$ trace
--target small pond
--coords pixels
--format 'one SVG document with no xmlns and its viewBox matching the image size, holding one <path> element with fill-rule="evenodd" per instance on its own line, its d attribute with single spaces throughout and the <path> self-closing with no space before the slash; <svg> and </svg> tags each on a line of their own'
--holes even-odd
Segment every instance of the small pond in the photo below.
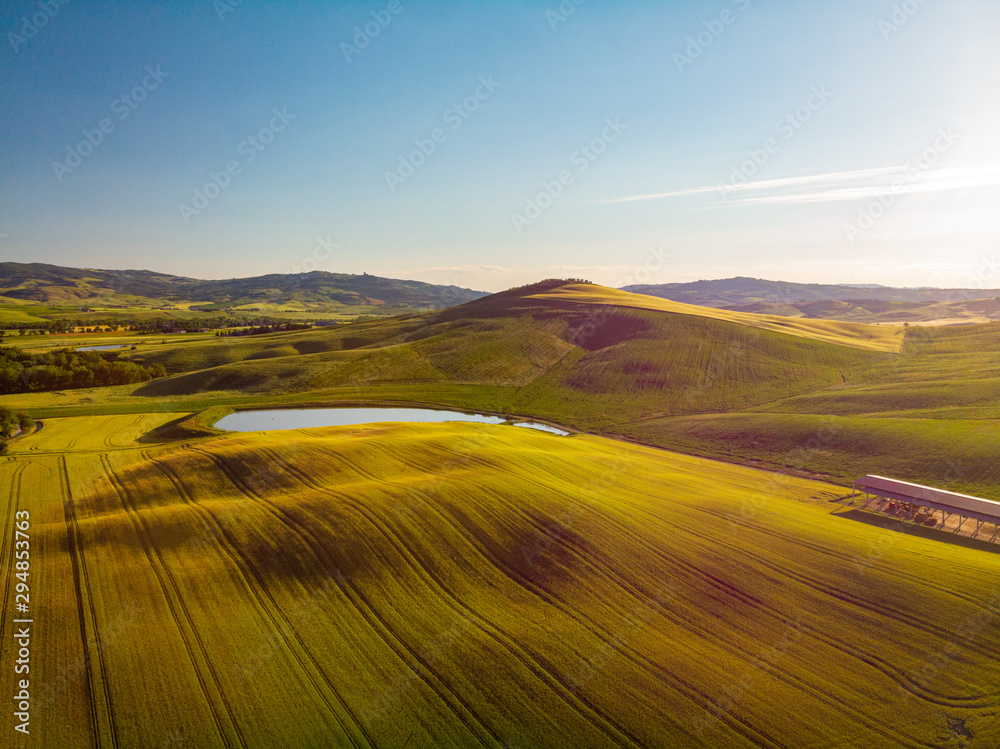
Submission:
<svg viewBox="0 0 1000 749">
<path fill-rule="evenodd" d="M 353 425 L 383 422 L 439 422 L 458 421 L 494 424 L 503 424 L 504 418 L 477 414 L 468 414 L 454 411 L 417 408 L 362 408 L 344 407 L 338 408 L 253 410 L 233 413 L 218 421 L 214 426 L 219 429 L 242 432 Z M 547 425 L 530 422 L 517 422 L 515 426 L 532 428 L 561 435 L 569 433 Z"/>
<path fill-rule="evenodd" d="M 113 350 L 127 348 L 129 344 L 117 344 L 113 345 L 97 345 L 77 347 L 75 350 L 80 352 Z"/>
</svg>

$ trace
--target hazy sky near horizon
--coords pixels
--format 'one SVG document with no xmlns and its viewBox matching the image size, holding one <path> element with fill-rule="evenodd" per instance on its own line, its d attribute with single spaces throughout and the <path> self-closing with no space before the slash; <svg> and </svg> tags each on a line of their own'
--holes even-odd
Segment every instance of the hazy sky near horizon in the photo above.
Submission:
<svg viewBox="0 0 1000 749">
<path fill-rule="evenodd" d="M 205 279 L 314 269 L 416 279 L 493 291 L 550 276 L 580 276 L 612 286 L 746 275 L 795 281 L 1000 288 L 1000 4 L 993 0 L 848 0 L 820 4 L 788 0 L 713 0 L 709 2 L 428 2 L 256 2 L 233 0 L 103 1 L 11 0 L 0 16 L 0 259 L 105 268 L 142 268 Z"/>
</svg>

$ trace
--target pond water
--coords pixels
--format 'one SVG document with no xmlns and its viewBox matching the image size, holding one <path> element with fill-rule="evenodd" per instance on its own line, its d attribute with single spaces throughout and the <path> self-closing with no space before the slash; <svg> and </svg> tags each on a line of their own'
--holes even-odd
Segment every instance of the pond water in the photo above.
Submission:
<svg viewBox="0 0 1000 749">
<path fill-rule="evenodd" d="M 114 345 L 95 345 L 78 347 L 74 350 L 83 352 L 88 351 L 100 351 L 127 348 L 127 344 L 116 344 Z"/>
<path fill-rule="evenodd" d="M 353 425 L 383 422 L 442 422 L 455 421 L 501 424 L 505 421 L 501 417 L 442 410 L 415 408 L 362 408 L 344 407 L 338 408 L 257 410 L 236 412 L 225 417 L 215 424 L 216 428 L 239 432 Z M 547 425 L 530 422 L 520 422 L 515 425 L 562 435 L 569 433 Z"/>
</svg>

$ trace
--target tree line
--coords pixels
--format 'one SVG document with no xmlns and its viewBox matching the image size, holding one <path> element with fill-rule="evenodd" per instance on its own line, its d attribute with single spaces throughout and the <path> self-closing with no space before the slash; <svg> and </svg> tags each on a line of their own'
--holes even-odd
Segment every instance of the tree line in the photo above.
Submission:
<svg viewBox="0 0 1000 749">
<path fill-rule="evenodd" d="M 63 334 L 81 330 L 88 332 L 112 332 L 119 331 L 146 334 L 166 334 L 184 331 L 213 330 L 245 327 L 295 325 L 310 325 L 317 320 L 298 321 L 267 316 L 248 317 L 234 316 L 213 317 L 200 318 L 116 318 L 64 319 L 49 321 L 15 322 L 0 323 L 0 337 L 6 331 L 21 331 L 22 336 L 30 331 L 54 334 Z"/>
<path fill-rule="evenodd" d="M 13 347 L 0 347 L 0 394 L 48 391 L 145 382 L 166 375 L 166 369 L 160 364 L 145 366 L 138 362 L 118 360 L 119 352 L 112 351 L 92 352 L 81 352 L 66 348 L 44 353 L 32 354 Z"/>
<path fill-rule="evenodd" d="M 312 325 L 308 323 L 283 323 L 285 324 L 267 325 L 260 325 L 255 327 L 227 330 L 219 331 L 214 334 L 218 337 L 256 335 L 266 334 L 276 332 L 284 332 L 310 329 Z"/>
</svg>

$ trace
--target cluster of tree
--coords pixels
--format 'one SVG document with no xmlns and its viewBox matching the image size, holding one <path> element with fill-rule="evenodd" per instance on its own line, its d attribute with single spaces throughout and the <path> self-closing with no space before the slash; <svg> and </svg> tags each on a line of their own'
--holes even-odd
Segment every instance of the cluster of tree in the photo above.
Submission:
<svg viewBox="0 0 1000 749">
<path fill-rule="evenodd" d="M 74 351 L 68 348 L 40 354 L 31 354 L 12 347 L 0 347 L 0 394 L 57 390 L 143 382 L 166 375 L 165 368 L 159 364 L 145 366 L 136 362 L 119 360 L 117 351 L 87 352 Z"/>
<path fill-rule="evenodd" d="M 9 408 L 4 406 L 0 406 L 0 454 L 6 453 L 7 449 L 7 442 L 13 435 L 16 430 L 27 432 L 33 429 L 35 424 L 34 420 L 24 411 L 20 411 L 16 412 Z"/>
<path fill-rule="evenodd" d="M 592 284 L 590 280 L 579 278 L 551 278 L 518 286 L 510 287 L 507 291 L 512 291 L 529 288 L 537 288 L 545 290 L 559 287 L 568 284 Z"/>
<path fill-rule="evenodd" d="M 28 431 L 34 428 L 34 422 L 26 411 L 21 411 L 15 412 L 11 409 L 4 406 L 0 406 L 0 439 L 10 439 L 15 430 L 19 429 L 23 431 Z"/>
<path fill-rule="evenodd" d="M 283 324 L 265 325 L 259 325 L 255 327 L 219 331 L 214 334 L 218 337 L 256 335 L 278 332 L 284 332 L 310 329 L 312 325 L 308 323 L 281 323 Z"/>
</svg>

